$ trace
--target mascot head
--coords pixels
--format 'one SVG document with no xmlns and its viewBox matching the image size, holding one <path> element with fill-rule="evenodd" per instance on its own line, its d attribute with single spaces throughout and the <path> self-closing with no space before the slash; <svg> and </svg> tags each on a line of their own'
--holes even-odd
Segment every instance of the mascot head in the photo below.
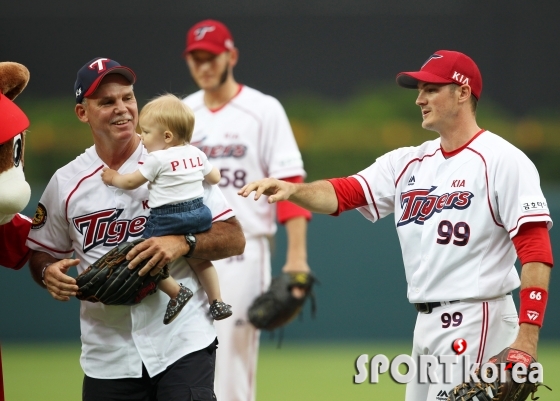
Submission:
<svg viewBox="0 0 560 401">
<path fill-rule="evenodd" d="M 29 80 L 29 70 L 21 64 L 10 62 L 0 62 L 0 225 L 10 222 L 15 214 L 23 210 L 29 201 L 31 192 L 29 184 L 25 180 L 23 169 L 24 165 L 24 141 L 25 131 L 29 126 L 29 120 L 20 108 L 11 101 L 25 88 Z"/>
</svg>

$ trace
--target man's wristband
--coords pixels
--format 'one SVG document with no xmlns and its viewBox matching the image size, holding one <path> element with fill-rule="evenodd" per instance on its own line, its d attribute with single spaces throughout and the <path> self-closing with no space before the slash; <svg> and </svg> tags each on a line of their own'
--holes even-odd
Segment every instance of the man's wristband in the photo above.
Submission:
<svg viewBox="0 0 560 401">
<path fill-rule="evenodd" d="M 548 297 L 548 293 L 545 289 L 537 287 L 529 287 L 520 291 L 520 302 L 519 323 L 528 323 L 542 327 Z"/>
<path fill-rule="evenodd" d="M 46 281 L 45 283 L 44 278 L 47 267 L 51 265 L 53 263 L 47 263 L 43 268 L 41 274 L 41 278 L 42 282 L 46 287 Z"/>
<path fill-rule="evenodd" d="M 184 236 L 186 241 L 189 246 L 189 251 L 184 256 L 184 257 L 189 258 L 191 257 L 196 247 L 196 237 L 192 234 L 188 234 Z"/>
</svg>

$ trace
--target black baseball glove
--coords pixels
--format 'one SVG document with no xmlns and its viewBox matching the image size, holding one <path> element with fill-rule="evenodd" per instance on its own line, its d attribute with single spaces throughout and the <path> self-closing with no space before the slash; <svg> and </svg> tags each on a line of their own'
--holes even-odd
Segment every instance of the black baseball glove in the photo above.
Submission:
<svg viewBox="0 0 560 401">
<path fill-rule="evenodd" d="M 272 279 L 271 285 L 267 291 L 255 299 L 249 308 L 248 313 L 249 320 L 257 329 L 272 330 L 284 326 L 296 317 L 301 310 L 307 298 L 311 298 L 312 306 L 312 312 L 315 313 L 315 303 L 313 291 L 313 286 L 316 280 L 312 273 L 284 273 Z M 299 287 L 305 290 L 305 294 L 302 298 L 297 298 L 292 295 L 292 288 Z"/>
<path fill-rule="evenodd" d="M 122 243 L 110 251 L 91 265 L 75 279 L 79 288 L 76 296 L 79 300 L 94 302 L 100 302 L 107 305 L 132 305 L 138 303 L 144 298 L 157 290 L 157 284 L 163 279 L 169 277 L 167 264 L 158 274 L 153 276 L 148 273 L 143 276 L 137 274 L 149 259 L 143 261 L 133 269 L 128 268 L 129 262 L 126 258 L 126 254 L 137 244 L 145 239 L 138 239 L 134 241 Z"/>
<path fill-rule="evenodd" d="M 496 375 L 496 379 L 490 383 L 486 383 L 482 378 L 480 368 L 476 372 L 479 382 L 472 381 L 456 386 L 449 395 L 448 401 L 525 401 L 531 394 L 531 400 L 536 400 L 540 397 L 535 397 L 534 394 L 541 385 L 547 387 L 550 391 L 549 387 L 541 383 L 531 383 L 528 379 L 528 375 L 522 376 L 524 383 L 517 383 L 512 377 L 512 365 L 518 363 L 523 363 L 528 367 L 527 371 L 531 370 L 530 365 L 536 361 L 532 356 L 522 351 L 508 347 L 503 350 L 496 356 L 490 358 L 489 363 L 493 363 L 499 368 L 501 364 L 505 364 L 505 381 L 500 381 L 500 374 Z M 486 377 L 490 377 L 492 372 L 487 372 Z"/>
</svg>

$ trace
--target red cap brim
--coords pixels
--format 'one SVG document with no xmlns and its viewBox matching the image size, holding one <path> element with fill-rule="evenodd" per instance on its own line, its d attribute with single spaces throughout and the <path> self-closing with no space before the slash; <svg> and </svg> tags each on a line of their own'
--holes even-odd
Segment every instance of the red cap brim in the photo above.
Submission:
<svg viewBox="0 0 560 401">
<path fill-rule="evenodd" d="M 30 124 L 28 119 L 22 110 L 9 99 L 7 97 L 0 93 L 0 144 L 8 141 L 28 128 Z"/>
<path fill-rule="evenodd" d="M 95 91 L 99 85 L 102 79 L 107 75 L 116 73 L 122 75 L 129 80 L 131 84 L 134 84 L 136 80 L 135 74 L 130 68 L 122 66 L 115 66 L 117 67 L 110 68 L 106 71 L 98 76 L 83 96 L 85 98 L 92 95 Z"/>
<path fill-rule="evenodd" d="M 441 84 L 446 84 L 453 83 L 453 81 L 425 71 L 420 71 L 416 72 L 402 72 L 397 75 L 396 80 L 399 86 L 412 89 L 417 89 L 419 81 L 428 83 Z"/>
<path fill-rule="evenodd" d="M 185 49 L 183 53 L 183 57 L 187 55 L 189 53 L 196 50 L 201 50 L 209 52 L 213 54 L 218 55 L 226 51 L 227 50 L 225 47 L 217 45 L 208 42 L 204 42 L 200 42 L 192 43 Z"/>
</svg>

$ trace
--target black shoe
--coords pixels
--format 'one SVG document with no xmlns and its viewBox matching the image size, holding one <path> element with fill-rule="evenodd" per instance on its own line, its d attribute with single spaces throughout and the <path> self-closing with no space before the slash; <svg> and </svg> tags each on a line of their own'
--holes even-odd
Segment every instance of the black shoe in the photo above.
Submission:
<svg viewBox="0 0 560 401">
<path fill-rule="evenodd" d="M 217 301 L 219 300 L 214 300 L 212 304 L 210 306 L 210 312 L 214 320 L 222 320 L 231 316 L 232 314 L 231 305 L 229 305 L 223 302 Z"/>
<path fill-rule="evenodd" d="M 180 289 L 179 293 L 176 298 L 170 300 L 168 303 L 165 315 L 163 322 L 166 325 L 172 322 L 190 299 L 193 295 L 192 291 L 181 284 L 180 284 Z"/>
</svg>

